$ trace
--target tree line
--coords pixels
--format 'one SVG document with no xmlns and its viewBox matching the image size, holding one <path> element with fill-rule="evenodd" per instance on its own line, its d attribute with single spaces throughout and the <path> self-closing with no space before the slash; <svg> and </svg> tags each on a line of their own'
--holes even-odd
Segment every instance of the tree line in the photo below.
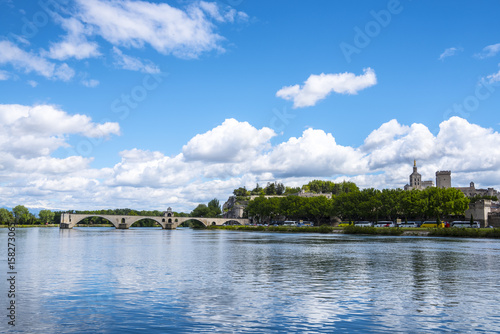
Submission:
<svg viewBox="0 0 500 334">
<path fill-rule="evenodd" d="M 10 211 L 4 208 L 0 208 L 0 224 L 5 225 L 15 222 L 17 224 L 25 225 L 50 224 L 59 223 L 62 211 L 41 210 L 37 217 L 33 214 L 29 212 L 28 208 L 22 205 L 18 205 Z M 107 215 L 147 216 L 152 216 L 157 217 L 163 215 L 164 211 L 154 210 L 144 210 L 140 211 L 127 208 L 123 209 L 81 210 L 69 210 L 64 212 L 72 214 Z M 220 204 L 216 198 L 208 202 L 208 205 L 200 204 L 190 213 L 178 212 L 173 212 L 174 216 L 179 217 L 220 217 L 222 212 Z M 99 217 L 94 216 L 83 219 L 80 224 L 100 225 L 98 224 L 110 224 L 109 220 Z M 144 219 L 134 224 L 134 226 L 145 227 L 156 226 L 156 221 L 149 219 Z"/>
<path fill-rule="evenodd" d="M 291 195 L 299 193 L 302 189 L 304 192 L 319 193 L 328 193 L 337 194 L 354 191 L 359 191 L 359 189 L 354 182 L 345 181 L 340 183 L 335 183 L 331 181 L 314 180 L 300 187 L 290 187 L 286 186 L 282 183 L 276 182 L 268 182 L 265 188 L 261 188 L 257 182 L 255 189 L 247 190 L 246 187 L 241 187 L 233 190 L 233 194 L 238 197 L 246 197 L 254 195 Z"/>
<path fill-rule="evenodd" d="M 422 190 L 405 191 L 401 189 L 389 189 L 379 190 L 371 188 L 361 190 L 348 190 L 332 195 L 331 199 L 324 196 L 306 197 L 297 196 L 275 197 L 268 198 L 261 196 L 248 202 L 246 209 L 246 215 L 253 218 L 258 222 L 270 222 L 274 220 L 303 220 L 312 221 L 316 224 L 329 223 L 335 216 L 344 221 L 367 220 L 373 221 L 382 220 L 393 220 L 397 219 L 412 220 L 442 219 L 454 216 L 462 216 L 468 208 L 469 200 L 460 190 L 453 188 L 442 189 L 433 187 Z"/>
<path fill-rule="evenodd" d="M 29 212 L 28 208 L 22 205 L 18 205 L 10 211 L 4 208 L 0 208 L 0 224 L 4 224 L 6 225 L 12 223 L 28 225 L 43 224 L 54 224 L 56 217 L 56 213 L 49 210 L 41 210 L 38 215 L 40 217 L 37 217 L 33 214 Z M 59 222 L 59 219 L 56 221 Z"/>
</svg>

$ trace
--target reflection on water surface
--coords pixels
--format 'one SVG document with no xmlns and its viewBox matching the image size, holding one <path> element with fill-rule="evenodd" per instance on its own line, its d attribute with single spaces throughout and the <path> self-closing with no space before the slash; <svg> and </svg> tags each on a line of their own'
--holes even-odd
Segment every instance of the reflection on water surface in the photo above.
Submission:
<svg viewBox="0 0 500 334">
<path fill-rule="evenodd" d="M 178 332 L 364 332 L 407 332 L 416 333 L 441 331 L 460 332 L 482 331 L 497 332 L 500 325 L 497 309 L 500 298 L 500 242 L 495 240 L 449 239 L 442 238 L 353 236 L 314 234 L 259 233 L 181 229 L 172 231 L 150 228 L 119 230 L 108 228 L 76 228 L 70 231 L 52 228 L 17 229 L 18 294 L 16 300 L 18 305 L 16 331 L 30 333 L 80 333 L 84 332 L 131 333 L 143 330 L 153 333 Z M 2 248 L 2 267 L 6 268 L 6 249 Z M 7 229 L 0 229 L 0 239 L 7 240 Z M 7 291 L 7 283 L 3 279 L 0 285 L 2 294 Z M 7 322 L 2 321 L 0 329 L 8 329 Z M 5 311 L 6 303 L 1 300 L 1 306 Z"/>
</svg>

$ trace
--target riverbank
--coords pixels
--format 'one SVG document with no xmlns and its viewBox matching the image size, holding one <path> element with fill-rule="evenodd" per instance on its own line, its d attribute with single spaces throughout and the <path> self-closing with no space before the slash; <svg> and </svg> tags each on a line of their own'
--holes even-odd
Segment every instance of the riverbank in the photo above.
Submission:
<svg viewBox="0 0 500 334">
<path fill-rule="evenodd" d="M 333 227 L 324 225 L 317 227 L 304 227 L 282 226 L 249 226 L 234 225 L 230 226 L 209 226 L 208 229 L 218 229 L 239 231 L 268 232 L 308 233 L 328 233 L 349 234 L 372 235 L 416 236 L 456 237 L 473 238 L 500 238 L 500 229 L 483 228 L 479 229 L 473 228 L 437 228 L 433 229 L 411 228 L 361 227 L 357 226 L 339 227 Z"/>
<path fill-rule="evenodd" d="M 25 225 L 17 224 L 16 223 L 15 228 L 38 228 L 55 227 L 59 227 L 59 224 L 55 224 L 39 225 L 36 224 L 32 225 Z M 78 227 L 114 227 L 114 225 L 110 224 L 78 224 Z M 0 228 L 7 228 L 11 226 L 7 225 L 0 225 Z"/>
</svg>

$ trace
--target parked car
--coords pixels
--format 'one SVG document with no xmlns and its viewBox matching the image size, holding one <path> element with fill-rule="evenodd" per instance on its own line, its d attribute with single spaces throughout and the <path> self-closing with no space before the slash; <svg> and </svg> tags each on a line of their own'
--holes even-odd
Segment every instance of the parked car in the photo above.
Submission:
<svg viewBox="0 0 500 334">
<path fill-rule="evenodd" d="M 297 226 L 297 225 L 296 221 L 284 221 L 283 226 Z"/>
<path fill-rule="evenodd" d="M 373 224 L 374 227 L 395 227 L 395 226 L 394 222 L 390 221 L 379 221 Z"/>
<path fill-rule="evenodd" d="M 373 223 L 369 221 L 357 221 L 353 223 L 355 224 L 353 225 L 358 226 L 365 227 L 369 226 L 373 226 Z"/>
<path fill-rule="evenodd" d="M 338 226 L 341 227 L 346 227 L 351 225 L 351 223 L 349 222 L 340 222 Z"/>
<path fill-rule="evenodd" d="M 398 224 L 398 227 L 405 228 L 419 227 L 420 225 L 420 223 L 415 221 L 409 221 L 407 222 L 403 222 Z"/>
<path fill-rule="evenodd" d="M 462 228 L 478 228 L 480 227 L 479 222 L 475 221 L 472 223 L 469 221 L 454 221 L 450 223 L 451 227 Z"/>
</svg>

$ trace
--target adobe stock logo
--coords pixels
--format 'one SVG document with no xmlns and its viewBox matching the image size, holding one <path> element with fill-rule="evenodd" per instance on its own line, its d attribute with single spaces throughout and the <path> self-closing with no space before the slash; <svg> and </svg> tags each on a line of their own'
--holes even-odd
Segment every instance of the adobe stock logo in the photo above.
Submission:
<svg viewBox="0 0 500 334">
<path fill-rule="evenodd" d="M 383 9 L 377 12 L 373 10 L 370 11 L 370 15 L 374 18 L 366 23 L 363 30 L 356 25 L 353 29 L 355 33 L 353 40 L 353 45 L 342 41 L 339 46 L 347 62 L 350 63 L 352 60 L 351 56 L 354 54 L 360 54 L 362 50 L 368 46 L 374 38 L 380 34 L 383 28 L 389 26 L 394 15 L 400 14 L 403 10 L 403 6 L 401 5 L 399 0 L 390 0 L 387 4 L 387 9 Z"/>
</svg>

